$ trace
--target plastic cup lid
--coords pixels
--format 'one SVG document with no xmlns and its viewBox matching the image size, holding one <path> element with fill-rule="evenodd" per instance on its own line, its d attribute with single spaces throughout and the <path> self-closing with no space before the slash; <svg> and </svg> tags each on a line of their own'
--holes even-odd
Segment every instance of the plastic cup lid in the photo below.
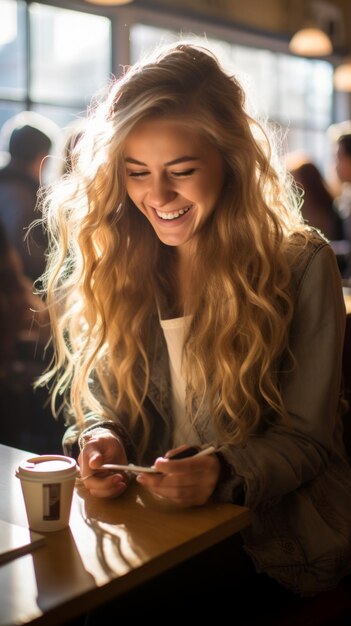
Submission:
<svg viewBox="0 0 351 626">
<path fill-rule="evenodd" d="M 39 480 L 43 478 L 57 478 L 62 479 L 74 477 L 78 472 L 77 462 L 73 458 L 60 455 L 41 455 L 39 456 L 31 457 L 21 462 L 17 469 L 16 475 L 20 478 L 30 478 Z"/>
</svg>

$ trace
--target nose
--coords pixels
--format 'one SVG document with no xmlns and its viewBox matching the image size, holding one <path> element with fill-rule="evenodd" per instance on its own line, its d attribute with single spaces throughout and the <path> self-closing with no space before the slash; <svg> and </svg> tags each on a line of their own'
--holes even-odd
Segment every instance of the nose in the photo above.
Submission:
<svg viewBox="0 0 351 626">
<path fill-rule="evenodd" d="M 148 201 L 151 206 L 160 208 L 164 206 L 175 198 L 177 194 L 175 190 L 172 187 L 172 182 L 165 177 L 161 176 L 152 179 L 149 190 L 148 195 Z"/>
</svg>

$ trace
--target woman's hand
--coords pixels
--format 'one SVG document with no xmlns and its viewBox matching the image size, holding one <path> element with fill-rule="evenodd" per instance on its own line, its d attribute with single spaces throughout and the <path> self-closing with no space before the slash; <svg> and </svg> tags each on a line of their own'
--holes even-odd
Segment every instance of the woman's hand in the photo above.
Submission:
<svg viewBox="0 0 351 626">
<path fill-rule="evenodd" d="M 166 498 L 182 507 L 199 506 L 204 505 L 210 498 L 215 488 L 219 478 L 220 472 L 220 463 L 215 454 L 210 454 L 206 456 L 192 457 L 182 459 L 172 460 L 170 457 L 181 449 L 179 448 L 168 451 L 166 455 L 157 459 L 154 465 L 161 474 L 139 474 L 137 478 L 138 482 L 155 494 Z"/>
<path fill-rule="evenodd" d="M 99 469 L 103 464 L 112 463 L 127 464 L 128 462 L 124 448 L 119 438 L 110 431 L 107 430 L 103 432 L 100 428 L 95 435 L 93 430 L 91 436 L 86 442 L 78 458 L 81 477 L 88 476 L 94 471 Z M 126 475 L 122 473 L 106 473 L 106 476 L 102 473 L 97 476 L 92 476 L 84 480 L 84 485 L 93 496 L 110 498 L 119 496 L 126 490 L 128 483 Z"/>
</svg>

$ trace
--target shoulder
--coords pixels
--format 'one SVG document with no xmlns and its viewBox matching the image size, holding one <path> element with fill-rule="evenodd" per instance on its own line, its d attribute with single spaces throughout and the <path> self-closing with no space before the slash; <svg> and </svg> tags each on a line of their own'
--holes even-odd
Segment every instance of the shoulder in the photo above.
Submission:
<svg viewBox="0 0 351 626">
<path fill-rule="evenodd" d="M 307 232 L 307 239 L 297 247 L 291 257 L 292 264 L 291 271 L 290 293 L 292 297 L 294 310 L 293 319 L 294 327 L 298 326 L 300 335 L 302 328 L 309 329 L 313 335 L 318 328 L 323 330 L 324 336 L 328 336 L 326 329 L 331 327 L 334 343 L 336 335 L 340 337 L 341 344 L 346 317 L 341 278 L 335 254 L 328 242 L 317 233 Z"/>
<path fill-rule="evenodd" d="M 323 267 L 333 266 L 333 271 L 339 279 L 335 255 L 327 240 L 315 230 L 311 229 L 302 233 L 296 233 L 288 239 L 286 246 L 286 253 L 289 265 L 290 265 L 292 274 L 292 286 L 294 291 L 298 293 L 302 286 L 305 278 L 311 268 L 316 266 L 316 271 L 324 271 Z"/>
</svg>

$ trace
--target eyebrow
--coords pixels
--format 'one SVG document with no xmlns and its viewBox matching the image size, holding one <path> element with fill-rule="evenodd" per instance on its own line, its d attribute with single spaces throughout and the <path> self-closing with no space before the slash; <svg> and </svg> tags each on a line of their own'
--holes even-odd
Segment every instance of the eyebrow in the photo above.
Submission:
<svg viewBox="0 0 351 626">
<path fill-rule="evenodd" d="M 163 165 L 167 166 L 171 166 L 186 162 L 199 160 L 199 157 L 193 156 L 183 156 L 168 162 Z M 124 162 L 146 167 L 148 165 L 135 159 L 131 157 L 126 157 Z"/>
</svg>

